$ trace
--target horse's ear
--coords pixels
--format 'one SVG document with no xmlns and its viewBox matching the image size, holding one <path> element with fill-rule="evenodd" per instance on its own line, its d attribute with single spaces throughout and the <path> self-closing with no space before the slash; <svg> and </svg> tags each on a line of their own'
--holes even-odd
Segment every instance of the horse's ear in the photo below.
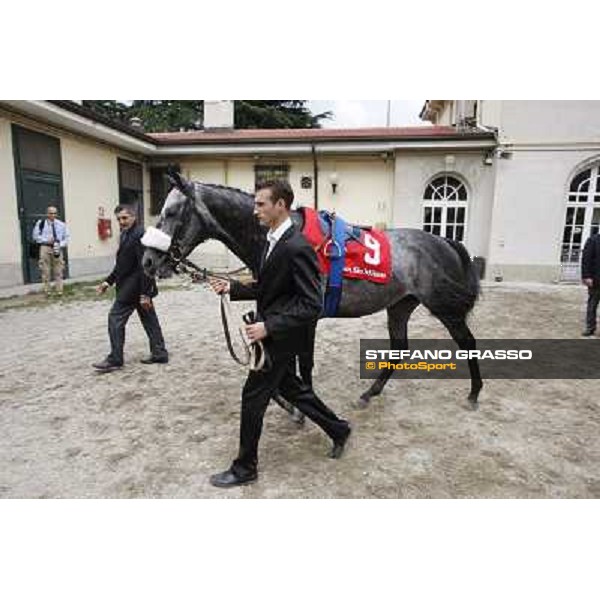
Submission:
<svg viewBox="0 0 600 600">
<path fill-rule="evenodd" d="M 179 171 L 177 166 L 173 164 L 169 164 L 166 168 L 166 174 L 169 178 L 174 180 L 176 176 L 180 175 L 179 174 Z"/>
<path fill-rule="evenodd" d="M 185 194 L 188 195 L 192 189 L 191 185 L 181 174 L 176 167 L 170 166 L 167 169 L 167 173 L 166 175 L 171 184 Z"/>
</svg>

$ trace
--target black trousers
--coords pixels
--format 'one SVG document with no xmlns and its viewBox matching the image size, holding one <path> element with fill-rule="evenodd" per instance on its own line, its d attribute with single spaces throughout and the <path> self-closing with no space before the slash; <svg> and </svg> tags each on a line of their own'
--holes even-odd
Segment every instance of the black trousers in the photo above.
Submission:
<svg viewBox="0 0 600 600">
<path fill-rule="evenodd" d="M 125 340 L 125 327 L 130 317 L 134 311 L 137 311 L 140 320 L 149 340 L 151 355 L 157 358 L 166 358 L 168 355 L 159 321 L 154 307 L 148 310 L 144 310 L 139 304 L 134 304 L 124 303 L 117 300 L 112 306 L 108 316 L 108 328 L 111 347 L 111 351 L 107 358 L 111 363 L 122 365 L 124 361 L 123 358 L 123 351 Z"/>
<path fill-rule="evenodd" d="M 316 395 L 311 386 L 303 382 L 295 373 L 295 355 L 272 357 L 273 363 L 269 371 L 251 371 L 243 387 L 240 432 L 240 445 L 238 457 L 233 462 L 232 469 L 241 476 L 256 472 L 258 460 L 258 444 L 262 430 L 263 420 L 270 399 L 276 389 L 291 403 L 322 429 L 333 440 L 339 439 L 347 433 L 348 426 L 347 422 L 338 418 Z"/>
<path fill-rule="evenodd" d="M 588 296 L 586 316 L 586 330 L 591 331 L 595 331 L 596 327 L 597 312 L 597 308 L 600 301 L 600 284 L 596 283 L 593 286 L 588 288 Z"/>
<path fill-rule="evenodd" d="M 308 337 L 307 346 L 311 349 L 298 355 L 298 367 L 301 380 L 312 387 L 312 373 L 314 365 L 314 353 L 316 329 L 316 324 L 315 327 L 311 328 L 307 335 Z"/>
</svg>

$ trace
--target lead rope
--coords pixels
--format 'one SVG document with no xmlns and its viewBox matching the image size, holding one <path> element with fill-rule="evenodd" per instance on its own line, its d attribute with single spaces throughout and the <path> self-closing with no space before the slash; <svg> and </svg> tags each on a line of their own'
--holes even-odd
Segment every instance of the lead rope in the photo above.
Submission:
<svg viewBox="0 0 600 600">
<path fill-rule="evenodd" d="M 227 348 L 232 358 L 239 364 L 247 367 L 252 371 L 260 371 L 265 365 L 270 366 L 262 341 L 250 342 L 241 325 L 238 329 L 244 352 L 245 358 L 241 359 L 236 353 L 233 347 L 229 325 L 231 319 L 231 308 L 229 294 L 221 294 L 220 309 L 221 317 Z M 206 281 L 208 275 L 227 281 L 231 281 L 230 276 L 244 271 L 247 267 L 242 267 L 233 271 L 225 272 L 216 272 L 200 267 L 187 258 L 174 259 L 176 272 L 189 275 L 194 282 Z M 248 324 L 252 323 L 244 315 L 244 321 Z"/>
<path fill-rule="evenodd" d="M 233 347 L 229 325 L 231 318 L 231 307 L 229 294 L 221 294 L 220 310 L 224 333 L 228 350 L 233 359 L 239 364 L 243 366 L 247 366 L 251 371 L 259 371 L 264 367 L 266 360 L 266 354 L 262 341 L 250 342 L 243 328 L 240 326 L 238 330 L 245 354 L 245 358 L 240 358 L 236 353 Z"/>
</svg>

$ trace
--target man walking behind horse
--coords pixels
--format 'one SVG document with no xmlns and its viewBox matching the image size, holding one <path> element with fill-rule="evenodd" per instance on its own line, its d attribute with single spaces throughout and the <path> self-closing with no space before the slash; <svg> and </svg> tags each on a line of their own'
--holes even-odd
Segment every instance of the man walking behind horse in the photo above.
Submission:
<svg viewBox="0 0 600 600">
<path fill-rule="evenodd" d="M 168 363 L 168 355 L 159 321 L 152 300 L 158 293 L 155 280 L 144 273 L 141 262 L 144 249 L 140 241 L 144 233 L 144 228 L 136 223 L 136 208 L 126 205 L 118 205 L 115 211 L 121 232 L 114 270 L 97 288 L 97 294 L 104 294 L 111 285 L 116 284 L 116 297 L 108 316 L 108 328 L 111 350 L 105 359 L 92 365 L 96 369 L 104 374 L 122 368 L 124 359 L 125 327 L 131 315 L 136 310 L 148 338 L 151 352 L 150 356 L 141 360 L 143 364 Z"/>
<path fill-rule="evenodd" d="M 272 181 L 261 185 L 255 196 L 255 214 L 263 225 L 269 228 L 257 281 L 247 285 L 236 281 L 208 280 L 216 294 L 229 293 L 232 300 L 257 300 L 257 321 L 246 326 L 246 333 L 251 342 L 262 340 L 271 362 L 269 370 L 250 371 L 242 391 L 242 399 L 239 453 L 229 469 L 210 478 L 210 482 L 216 487 L 229 487 L 247 484 L 257 479 L 258 447 L 265 412 L 274 391 L 278 389 L 284 397 L 321 428 L 334 441 L 329 457 L 340 458 L 351 431 L 350 423 L 339 418 L 317 397 L 310 384 L 301 380 L 295 373 L 295 360 L 297 355 L 307 350 L 312 330 L 322 310 L 322 299 L 319 268 L 315 252 L 291 221 L 290 211 L 294 196 L 291 186 L 285 181 Z"/>
</svg>

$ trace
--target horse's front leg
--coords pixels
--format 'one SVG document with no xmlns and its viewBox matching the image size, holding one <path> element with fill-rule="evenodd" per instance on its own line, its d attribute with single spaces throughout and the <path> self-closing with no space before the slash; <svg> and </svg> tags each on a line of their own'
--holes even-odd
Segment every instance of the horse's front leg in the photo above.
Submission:
<svg viewBox="0 0 600 600">
<path fill-rule="evenodd" d="M 408 349 L 407 327 L 409 318 L 414 310 L 419 304 L 418 300 L 411 296 L 406 296 L 395 304 L 387 309 L 388 317 L 388 330 L 390 337 L 390 348 L 396 350 L 403 350 Z M 380 394 L 390 378 L 393 372 L 390 368 L 379 374 L 377 378 L 367 391 L 363 393 L 355 404 L 357 408 L 365 408 L 369 403 L 371 398 Z"/>
</svg>

